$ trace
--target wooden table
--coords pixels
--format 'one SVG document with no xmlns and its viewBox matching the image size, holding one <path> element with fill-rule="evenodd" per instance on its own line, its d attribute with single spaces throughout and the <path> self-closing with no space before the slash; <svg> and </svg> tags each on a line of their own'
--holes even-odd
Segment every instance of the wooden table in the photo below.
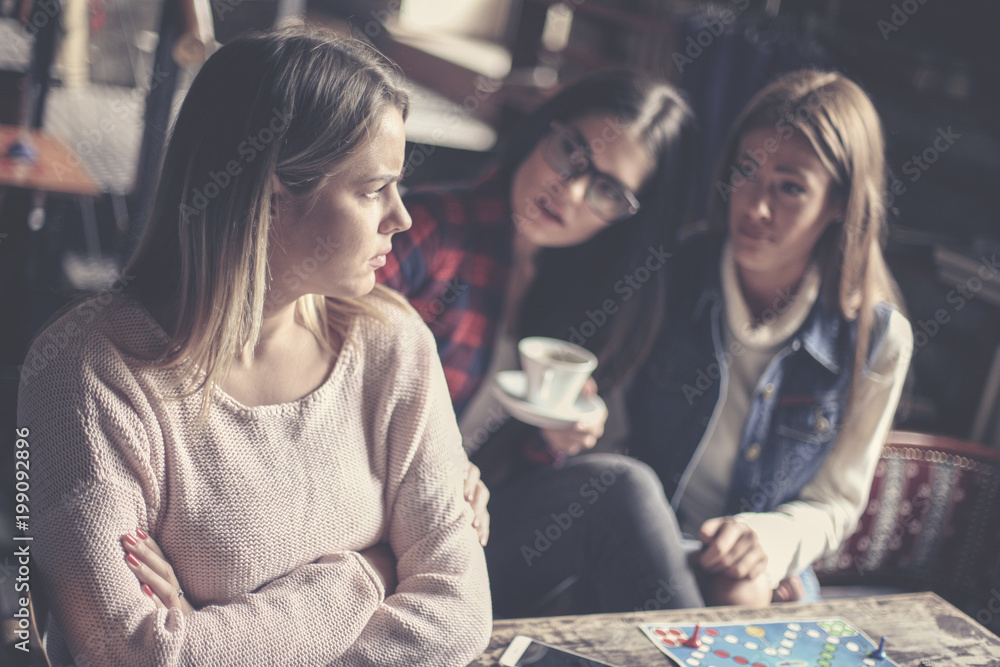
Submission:
<svg viewBox="0 0 1000 667">
<path fill-rule="evenodd" d="M 836 599 L 810 604 L 783 604 L 761 610 L 736 607 L 506 620 L 496 621 L 489 648 L 471 666 L 493 666 L 514 635 L 523 634 L 622 667 L 671 667 L 671 661 L 655 647 L 637 627 L 640 622 L 688 623 L 695 622 L 733 622 L 776 619 L 836 617 L 843 618 L 876 640 L 886 634 L 888 656 L 902 667 L 917 667 L 922 660 L 929 660 L 933 667 L 1000 666 L 1000 639 L 961 611 L 935 594 L 928 592 L 877 597 Z"/>
<path fill-rule="evenodd" d="M 35 163 L 26 163 L 7 157 L 8 148 L 22 135 L 19 127 L 0 125 L 0 185 L 58 193 L 94 196 L 99 194 L 98 187 L 77 156 L 61 141 L 44 130 L 34 130 L 28 133 L 37 151 Z"/>
<path fill-rule="evenodd" d="M 0 125 L 0 204 L 4 197 L 3 187 L 12 187 L 37 192 L 33 207 L 43 211 L 44 193 L 57 193 L 77 196 L 80 201 L 85 240 L 89 256 L 94 259 L 100 257 L 99 235 L 93 198 L 100 194 L 100 189 L 82 163 L 81 158 L 61 141 L 44 130 L 31 130 L 27 135 L 36 153 L 33 161 L 12 158 L 8 154 L 10 147 L 24 135 L 22 129 L 16 126 Z M 30 223 L 32 231 L 38 231 L 44 223 L 44 213 Z"/>
</svg>

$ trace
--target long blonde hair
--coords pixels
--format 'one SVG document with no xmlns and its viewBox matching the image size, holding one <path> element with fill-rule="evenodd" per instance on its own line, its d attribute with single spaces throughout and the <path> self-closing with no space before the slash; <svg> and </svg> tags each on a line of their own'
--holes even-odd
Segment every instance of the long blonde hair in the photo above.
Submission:
<svg viewBox="0 0 1000 667">
<path fill-rule="evenodd" d="M 870 99 L 857 84 L 837 72 L 802 70 L 784 75 L 757 93 L 737 118 L 728 138 L 717 173 L 717 186 L 710 202 L 709 219 L 713 225 L 725 229 L 728 212 L 728 182 L 731 165 L 735 165 L 741 139 L 746 133 L 759 128 L 774 128 L 779 140 L 797 132 L 807 140 L 832 176 L 844 205 L 843 219 L 830 225 L 815 246 L 814 255 L 821 269 L 823 294 L 828 304 L 836 306 L 847 321 L 857 320 L 857 339 L 854 364 L 854 384 L 856 388 L 867 358 L 869 340 L 876 304 L 883 300 L 903 311 L 902 298 L 885 262 L 881 248 L 887 230 L 884 201 L 886 178 L 883 134 L 879 117 Z"/>
<path fill-rule="evenodd" d="M 227 375 L 236 356 L 256 346 L 264 313 L 268 279 L 268 245 L 272 222 L 273 176 L 293 195 L 308 197 L 365 141 L 386 109 L 398 109 L 406 117 L 409 102 L 396 67 L 367 44 L 311 28 L 296 27 L 264 33 L 248 33 L 224 45 L 203 65 L 184 100 L 171 135 L 153 205 L 140 245 L 124 270 L 146 303 L 164 300 L 177 306 L 169 342 L 151 366 L 181 369 L 179 384 L 188 384 L 182 395 L 191 395 L 204 388 L 203 417 L 210 405 L 214 387 Z M 378 314 L 370 298 L 393 300 L 388 291 L 378 286 L 369 297 L 353 299 L 303 295 L 295 305 L 297 317 L 328 347 L 332 333 L 345 340 L 351 321 L 360 314 Z"/>
</svg>

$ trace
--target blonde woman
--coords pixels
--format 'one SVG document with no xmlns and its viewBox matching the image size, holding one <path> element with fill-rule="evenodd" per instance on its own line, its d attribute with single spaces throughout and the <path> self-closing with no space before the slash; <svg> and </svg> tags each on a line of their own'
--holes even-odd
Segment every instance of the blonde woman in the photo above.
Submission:
<svg viewBox="0 0 1000 667">
<path fill-rule="evenodd" d="M 787 74 L 757 94 L 737 119 L 722 159 L 712 203 L 711 220 L 720 234 L 694 237 L 679 249 L 680 260 L 672 268 L 667 314 L 655 351 L 633 389 L 630 415 L 633 434 L 630 451 L 657 471 L 681 525 L 702 544 L 694 560 L 707 602 L 761 605 L 803 597 L 814 581 L 809 564 L 849 536 L 865 506 L 875 467 L 899 400 L 913 348 L 912 333 L 879 245 L 885 224 L 882 200 L 885 184 L 884 142 L 878 115 L 866 94 L 848 78 L 833 72 L 801 71 Z"/>
<path fill-rule="evenodd" d="M 484 557 L 461 491 L 467 464 L 433 339 L 409 305 L 374 281 L 396 234 L 411 225 L 396 188 L 403 166 L 407 98 L 390 63 L 362 44 L 300 29 L 240 37 L 217 51 L 196 77 L 173 130 L 152 215 L 140 247 L 126 268 L 127 289 L 102 300 L 99 319 L 87 304 L 66 314 L 37 338 L 25 366 L 41 370 L 21 380 L 19 423 L 31 430 L 33 550 L 55 614 L 47 642 L 56 664 L 107 665 L 211 664 L 216 665 L 465 665 L 486 647 L 491 611 Z"/>
</svg>

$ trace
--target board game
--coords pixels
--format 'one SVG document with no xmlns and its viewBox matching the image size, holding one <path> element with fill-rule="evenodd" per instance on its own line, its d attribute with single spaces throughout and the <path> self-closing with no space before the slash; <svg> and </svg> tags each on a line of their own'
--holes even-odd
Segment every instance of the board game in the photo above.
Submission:
<svg viewBox="0 0 1000 667">
<path fill-rule="evenodd" d="M 741 664 L 750 667 L 856 667 L 863 666 L 898 667 L 884 652 L 884 642 L 878 646 L 862 633 L 842 619 L 822 619 L 720 624 L 677 625 L 650 623 L 640 624 L 640 628 L 659 649 L 681 667 L 736 667 Z"/>
</svg>

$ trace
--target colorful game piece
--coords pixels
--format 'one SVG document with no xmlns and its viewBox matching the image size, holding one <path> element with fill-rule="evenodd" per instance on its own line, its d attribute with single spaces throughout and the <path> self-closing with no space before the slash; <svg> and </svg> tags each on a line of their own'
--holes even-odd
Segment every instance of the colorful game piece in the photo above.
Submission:
<svg viewBox="0 0 1000 667">
<path fill-rule="evenodd" d="M 682 645 L 691 648 L 697 649 L 702 647 L 702 644 L 699 638 L 701 628 L 701 624 L 699 623 L 695 626 L 694 630 L 690 636 L 682 642 Z"/>
<path fill-rule="evenodd" d="M 36 162 L 38 151 L 30 137 L 26 133 L 10 146 L 7 152 L 9 158 L 33 164 Z"/>
<path fill-rule="evenodd" d="M 886 636 L 882 636 L 880 643 L 877 649 L 868 653 L 869 657 L 879 660 L 885 660 L 887 657 L 885 650 Z"/>
<path fill-rule="evenodd" d="M 735 623 L 684 625 L 653 623 L 640 624 L 640 628 L 659 650 L 682 667 L 898 667 L 884 652 L 884 641 L 880 647 L 871 639 L 842 619 L 797 619 Z"/>
</svg>

